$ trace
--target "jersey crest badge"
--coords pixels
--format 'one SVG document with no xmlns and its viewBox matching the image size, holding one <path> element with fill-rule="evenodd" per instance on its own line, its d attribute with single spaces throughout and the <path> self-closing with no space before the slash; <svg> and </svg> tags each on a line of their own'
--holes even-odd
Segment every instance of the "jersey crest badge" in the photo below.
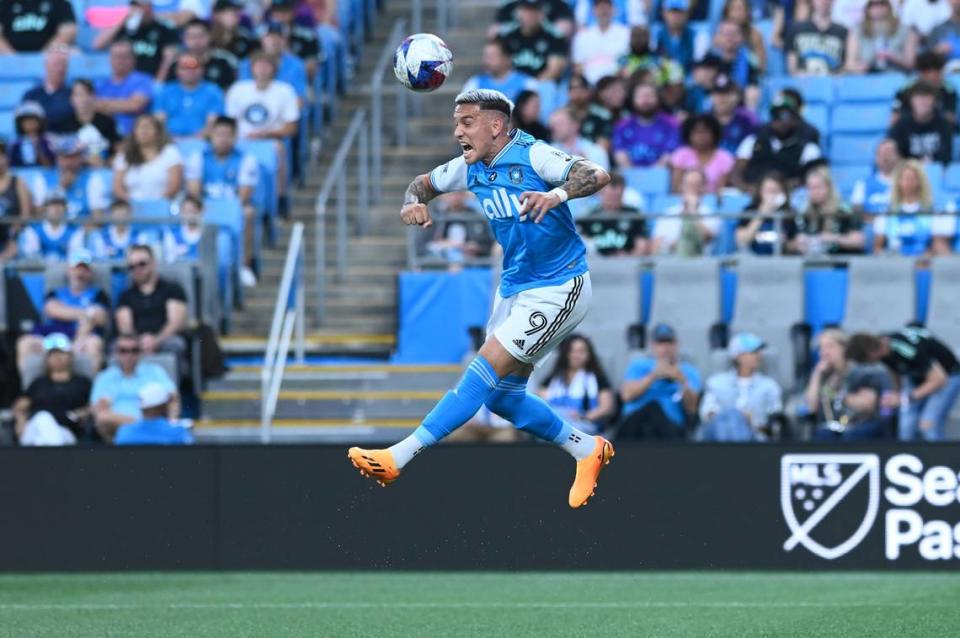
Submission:
<svg viewBox="0 0 960 638">
<path fill-rule="evenodd" d="M 509 172 L 509 178 L 512 183 L 517 184 L 521 184 L 523 181 L 523 170 L 519 167 L 512 167 Z"/>
</svg>

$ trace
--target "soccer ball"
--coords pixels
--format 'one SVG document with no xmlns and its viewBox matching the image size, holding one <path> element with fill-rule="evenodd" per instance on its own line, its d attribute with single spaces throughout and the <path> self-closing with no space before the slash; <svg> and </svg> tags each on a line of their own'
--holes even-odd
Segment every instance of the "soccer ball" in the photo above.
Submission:
<svg viewBox="0 0 960 638">
<path fill-rule="evenodd" d="M 394 60 L 394 72 L 399 81 L 408 89 L 419 92 L 430 92 L 440 87 L 452 71 L 452 53 L 442 39 L 430 33 L 419 33 L 407 37 L 396 49 Z"/>
</svg>

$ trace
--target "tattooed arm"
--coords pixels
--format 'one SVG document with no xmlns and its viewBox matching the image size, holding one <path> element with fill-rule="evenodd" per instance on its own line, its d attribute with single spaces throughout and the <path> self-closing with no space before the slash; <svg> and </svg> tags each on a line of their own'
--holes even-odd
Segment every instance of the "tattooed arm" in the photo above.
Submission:
<svg viewBox="0 0 960 638">
<path fill-rule="evenodd" d="M 433 223 L 427 205 L 433 199 L 440 194 L 431 185 L 429 176 L 425 174 L 417 177 L 411 182 L 406 191 L 404 199 L 404 204 L 401 210 L 401 219 L 405 225 L 417 225 L 423 228 L 430 228 Z"/>
<path fill-rule="evenodd" d="M 569 170 L 565 181 L 558 187 L 548 192 L 525 192 L 521 194 L 522 207 L 521 214 L 532 212 L 533 222 L 539 223 L 547 212 L 569 199 L 587 197 L 597 192 L 609 183 L 610 177 L 606 170 L 595 163 L 581 159 L 576 161 Z M 563 194 L 559 193 L 562 189 Z"/>
</svg>

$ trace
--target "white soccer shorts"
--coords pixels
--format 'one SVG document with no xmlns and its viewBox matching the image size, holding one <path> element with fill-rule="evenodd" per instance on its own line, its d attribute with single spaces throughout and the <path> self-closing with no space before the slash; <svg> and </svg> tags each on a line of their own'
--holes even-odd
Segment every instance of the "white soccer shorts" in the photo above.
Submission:
<svg viewBox="0 0 960 638">
<path fill-rule="evenodd" d="M 531 364 L 537 364 L 565 338 L 572 333 L 584 318 L 589 310 L 592 293 L 589 273 L 584 273 L 560 285 L 530 289 L 518 293 L 508 298 L 503 298 L 497 290 L 492 313 L 487 325 L 487 335 L 494 335 L 504 348 L 520 361 Z"/>
</svg>

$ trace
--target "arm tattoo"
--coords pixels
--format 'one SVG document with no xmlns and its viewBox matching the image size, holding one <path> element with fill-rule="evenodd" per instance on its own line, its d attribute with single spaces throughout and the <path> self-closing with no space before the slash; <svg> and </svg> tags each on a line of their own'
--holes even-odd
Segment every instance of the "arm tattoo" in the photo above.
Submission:
<svg viewBox="0 0 960 638">
<path fill-rule="evenodd" d="M 561 186 L 568 194 L 570 199 L 589 196 L 595 193 L 608 183 L 609 177 L 605 170 L 593 163 L 585 160 L 579 160 L 570 169 L 567 179 Z"/>
<path fill-rule="evenodd" d="M 405 191 L 404 204 L 427 203 L 436 197 L 438 194 L 429 183 L 429 179 L 424 176 L 417 176 L 410 184 Z"/>
</svg>

